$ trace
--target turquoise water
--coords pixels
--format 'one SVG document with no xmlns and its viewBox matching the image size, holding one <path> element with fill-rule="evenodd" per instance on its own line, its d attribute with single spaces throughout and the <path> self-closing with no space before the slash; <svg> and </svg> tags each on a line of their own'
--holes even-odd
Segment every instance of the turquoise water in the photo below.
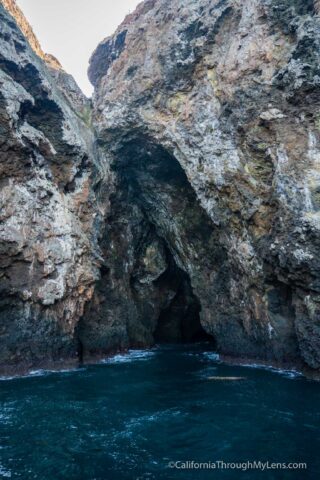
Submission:
<svg viewBox="0 0 320 480">
<path fill-rule="evenodd" d="M 320 471 L 320 385 L 288 372 L 276 373 L 264 369 L 228 366 L 219 363 L 206 345 L 164 347 L 147 352 L 132 352 L 127 355 L 120 355 L 101 364 L 63 373 L 47 373 L 35 372 L 32 376 L 0 382 L 0 418 L 1 422 L 0 445 L 0 478 L 55 480 L 213 479 L 267 479 L 318 479 Z M 214 462 L 218 460 L 225 462 L 263 461 L 276 462 L 307 462 L 308 470 L 214 470 L 173 469 L 168 466 L 171 461 Z M 228 381 L 207 378 L 218 376 L 241 376 L 245 379 Z"/>
</svg>

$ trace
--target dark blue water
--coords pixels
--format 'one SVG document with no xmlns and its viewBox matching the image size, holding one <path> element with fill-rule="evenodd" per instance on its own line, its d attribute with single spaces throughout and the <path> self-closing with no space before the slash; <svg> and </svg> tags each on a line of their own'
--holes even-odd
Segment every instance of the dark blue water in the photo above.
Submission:
<svg viewBox="0 0 320 480">
<path fill-rule="evenodd" d="M 318 479 L 320 474 L 320 385 L 300 377 L 253 368 L 226 366 L 215 361 L 214 355 L 206 352 L 207 347 L 198 345 L 157 349 L 151 352 L 137 352 L 125 357 L 119 356 L 106 363 L 71 372 L 40 375 L 0 382 L 1 395 L 0 406 L 1 431 L 0 438 L 0 478 L 54 480 L 215 479 L 280 479 Z M 212 463 L 218 460 L 225 462 L 265 461 L 274 462 L 307 462 L 308 470 L 256 470 L 212 469 Z M 211 462 L 211 469 L 172 469 L 167 465 L 173 461 Z M 223 380 L 207 379 L 214 376 L 242 376 L 245 380 Z"/>
</svg>

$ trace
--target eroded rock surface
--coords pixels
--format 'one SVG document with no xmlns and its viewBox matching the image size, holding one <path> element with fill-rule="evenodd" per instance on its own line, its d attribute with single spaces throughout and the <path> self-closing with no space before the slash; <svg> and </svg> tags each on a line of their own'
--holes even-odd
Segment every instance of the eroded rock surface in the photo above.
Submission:
<svg viewBox="0 0 320 480">
<path fill-rule="evenodd" d="M 124 21 L 113 36 L 101 42 L 90 61 L 89 75 L 94 86 L 93 108 L 74 82 L 51 57 L 45 54 L 13 0 L 1 0 L 17 22 L 0 6 L 0 186 L 0 364 L 33 366 L 43 362 L 88 359 L 125 348 L 150 346 L 158 341 L 192 341 L 205 338 L 223 355 L 320 368 L 320 262 L 319 258 L 320 193 L 320 70 L 319 57 L 320 37 L 319 0 L 146 0 Z"/>
<path fill-rule="evenodd" d="M 75 327 L 82 314 L 85 303 L 91 298 L 95 282 L 99 275 L 99 259 L 96 224 L 99 220 L 99 207 L 94 190 L 95 182 L 104 176 L 95 144 L 93 131 L 90 125 L 90 105 L 72 78 L 42 55 L 31 36 L 32 49 L 13 18 L 0 3 L 0 249 L 0 365 L 4 371 L 68 360 L 77 360 L 78 350 L 78 340 L 75 334 Z M 14 14 L 15 3 L 5 1 L 4 5 Z M 28 29 L 24 23 L 24 31 L 29 39 Z"/>
<path fill-rule="evenodd" d="M 124 182 L 132 196 L 115 199 L 111 210 L 117 213 L 117 223 L 107 222 L 106 250 L 107 266 L 103 288 L 106 307 L 99 303 L 99 291 L 95 293 L 96 311 L 104 311 L 101 327 L 106 333 L 117 318 L 117 331 L 129 323 L 107 300 L 110 293 L 123 287 L 123 276 L 127 285 L 123 299 L 136 294 L 136 273 L 132 265 L 134 242 L 148 228 L 152 230 L 190 281 L 190 287 L 200 306 L 201 324 L 213 336 L 220 352 L 230 355 L 306 364 L 315 369 L 320 367 L 319 198 L 319 113 L 320 89 L 319 49 L 320 27 L 318 2 L 299 0 L 146 0 L 123 22 L 114 36 L 103 41 L 92 57 L 89 75 L 95 87 L 94 118 L 99 140 L 120 184 Z M 110 257 L 110 251 L 118 252 L 120 243 L 120 264 Z"/>
<path fill-rule="evenodd" d="M 1 0 L 2 4 L 15 20 L 18 26 L 21 30 L 28 42 L 31 47 L 37 55 L 41 58 L 49 65 L 53 68 L 58 69 L 62 69 L 61 65 L 57 59 L 53 56 L 44 52 L 32 28 L 20 8 L 17 4 L 15 0 Z"/>
</svg>

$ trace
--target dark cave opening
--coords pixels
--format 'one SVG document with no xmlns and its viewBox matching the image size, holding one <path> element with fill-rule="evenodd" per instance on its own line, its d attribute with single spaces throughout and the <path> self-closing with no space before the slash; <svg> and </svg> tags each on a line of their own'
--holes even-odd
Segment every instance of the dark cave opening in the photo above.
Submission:
<svg viewBox="0 0 320 480">
<path fill-rule="evenodd" d="M 195 297 L 194 297 L 192 302 L 186 301 L 185 292 L 179 290 L 176 295 L 168 307 L 161 311 L 157 322 L 157 326 L 154 334 L 154 340 L 156 344 L 183 343 L 188 343 L 208 341 L 212 342 L 213 337 L 206 333 L 201 324 L 200 319 L 200 314 L 201 308 L 199 303 Z"/>
<path fill-rule="evenodd" d="M 169 250 L 167 252 L 168 268 L 155 283 L 158 288 L 168 288 L 174 293 L 166 306 L 161 309 L 157 322 L 156 328 L 153 334 L 155 343 L 189 343 L 213 340 L 212 336 L 206 333 L 201 324 L 200 315 L 201 309 L 201 305 L 198 299 L 193 292 L 189 276 L 177 266 Z"/>
<path fill-rule="evenodd" d="M 78 342 L 77 347 L 77 351 L 79 363 L 79 365 L 83 365 L 84 361 L 84 347 L 82 342 L 80 338 L 77 329 L 76 332 L 76 337 Z"/>
<path fill-rule="evenodd" d="M 158 343 L 189 343 L 206 341 L 215 346 L 215 337 L 206 333 L 201 324 L 203 314 L 201 303 L 207 295 L 203 278 L 209 278 L 213 263 L 218 266 L 224 253 L 217 247 L 217 232 L 200 204 L 185 172 L 174 155 L 144 136 L 137 138 L 136 132 L 131 132 L 131 138 L 116 151 L 111 165 L 115 181 L 108 211 L 101 234 L 99 247 L 103 261 L 93 297 L 87 305 L 79 326 L 78 334 L 82 344 L 82 356 L 100 355 L 132 348 L 146 348 Z M 102 198 L 105 194 L 104 185 L 102 181 L 97 188 L 97 196 Z M 207 250 L 214 245 L 215 257 L 208 260 Z"/>
<path fill-rule="evenodd" d="M 193 291 L 191 278 L 180 259 L 182 255 L 178 245 L 179 241 L 172 232 L 172 226 L 176 225 L 181 229 L 184 241 L 205 246 L 211 233 L 206 215 L 199 204 L 194 191 L 183 169 L 176 158 L 164 149 L 146 138 L 142 138 L 127 143 L 118 155 L 113 168 L 117 175 L 121 192 L 126 192 L 125 196 L 128 203 L 137 205 L 144 217 L 145 225 L 162 244 L 166 254 L 167 269 L 161 276 L 154 281 L 154 288 L 158 290 L 160 296 L 169 297 L 161 305 L 155 328 L 153 332 L 153 338 L 156 343 L 187 343 L 205 341 L 214 341 L 213 337 L 205 332 L 200 321 L 201 305 L 200 300 Z"/>
</svg>

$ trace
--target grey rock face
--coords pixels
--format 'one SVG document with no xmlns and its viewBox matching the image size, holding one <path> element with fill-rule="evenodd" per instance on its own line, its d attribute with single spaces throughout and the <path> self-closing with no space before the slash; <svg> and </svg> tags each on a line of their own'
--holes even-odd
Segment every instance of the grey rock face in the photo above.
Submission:
<svg viewBox="0 0 320 480">
<path fill-rule="evenodd" d="M 91 59 L 89 74 L 95 89 L 93 108 L 74 82 L 49 55 L 44 54 L 28 24 L 12 0 L 1 0 L 23 30 L 0 5 L 0 366 L 28 368 L 43 363 L 84 360 L 129 347 L 147 347 L 158 341 L 190 341 L 206 338 L 224 355 L 305 366 L 320 369 L 320 264 L 319 260 L 320 200 L 320 127 L 319 2 L 310 0 L 145 0 L 122 24 L 114 35 L 101 43 Z"/>
<path fill-rule="evenodd" d="M 68 359 L 77 360 L 78 341 L 75 334 L 75 327 L 83 311 L 85 303 L 91 298 L 95 282 L 99 275 L 99 268 L 96 225 L 99 221 L 99 211 L 95 193 L 93 189 L 95 182 L 104 177 L 94 142 L 94 135 L 90 125 L 90 105 L 70 76 L 39 58 L 33 50 L 13 19 L 0 3 L 1 36 L 0 41 L 0 345 L 0 366 L 6 371 Z"/>
<path fill-rule="evenodd" d="M 106 272 L 105 290 L 109 292 L 124 274 L 127 280 L 126 297 L 131 299 L 136 272 L 131 269 L 133 255 L 130 250 L 148 224 L 161 240 L 177 266 L 190 281 L 190 287 L 199 304 L 202 327 L 214 338 L 220 352 L 230 355 L 306 364 L 315 369 L 320 367 L 319 292 L 319 126 L 319 51 L 320 27 L 318 2 L 295 0 L 221 0 L 151 0 L 143 3 L 122 24 L 113 37 L 103 40 L 92 57 L 89 75 L 96 88 L 94 98 L 94 120 L 101 145 L 119 183 L 124 182 L 128 191 L 133 192 L 119 216 L 120 222 L 136 207 L 144 216 L 134 234 L 124 219 L 122 237 L 128 242 L 121 254 L 121 266 Z M 108 319 L 117 317 L 117 331 L 129 322 L 109 304 L 110 313 L 104 316 L 108 332 Z M 119 242 L 117 225 L 108 222 L 109 235 L 113 239 L 106 251 Z M 115 212 L 127 200 L 115 198 L 112 207 Z M 138 217 L 132 212 L 130 219 Z"/>
</svg>

